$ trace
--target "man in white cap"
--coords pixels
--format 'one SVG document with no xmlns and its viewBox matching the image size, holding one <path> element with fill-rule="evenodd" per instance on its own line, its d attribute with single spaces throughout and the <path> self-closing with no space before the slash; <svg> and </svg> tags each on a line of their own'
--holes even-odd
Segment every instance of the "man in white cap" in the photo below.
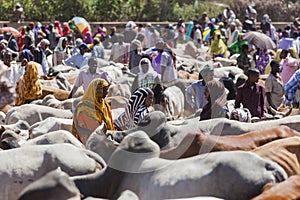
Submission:
<svg viewBox="0 0 300 200">
<path fill-rule="evenodd" d="M 226 36 L 227 42 L 227 46 L 229 46 L 238 39 L 239 30 L 237 29 L 236 24 L 235 22 L 231 22 L 229 28 L 228 27 Z"/>
</svg>

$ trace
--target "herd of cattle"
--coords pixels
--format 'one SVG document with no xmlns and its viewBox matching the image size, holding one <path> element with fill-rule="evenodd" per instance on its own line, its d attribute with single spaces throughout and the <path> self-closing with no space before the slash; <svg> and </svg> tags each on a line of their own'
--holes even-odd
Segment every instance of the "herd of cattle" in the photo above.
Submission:
<svg viewBox="0 0 300 200">
<path fill-rule="evenodd" d="M 157 110 L 146 115 L 136 128 L 124 131 L 108 131 L 103 123 L 92 133 L 84 146 L 71 133 L 73 112 L 84 90 L 79 91 L 72 100 L 67 97 L 79 71 L 65 66 L 56 66 L 55 70 L 60 71 L 57 77 L 51 80 L 41 80 L 44 98 L 18 107 L 7 106 L 0 114 L 0 200 L 53 199 L 57 200 L 102 199 L 139 199 L 143 200 L 164 199 L 228 199 L 232 200 L 251 199 L 259 200 L 264 199 L 300 199 L 300 115 L 253 123 L 238 122 L 222 118 L 200 121 L 197 113 L 184 100 L 184 88 L 195 80 L 189 79 L 197 74 L 206 63 L 201 59 L 194 59 L 183 54 L 178 56 L 179 78 L 164 91 L 168 101 L 168 114 Z M 110 88 L 107 100 L 111 106 L 114 120 L 123 112 L 127 100 L 131 94 L 130 90 L 134 75 L 121 65 L 99 59 L 99 66 L 108 72 L 114 81 Z M 226 76 L 230 72 L 237 77 L 243 76 L 243 71 L 231 65 L 235 60 L 223 59 L 214 63 L 216 79 Z"/>
</svg>

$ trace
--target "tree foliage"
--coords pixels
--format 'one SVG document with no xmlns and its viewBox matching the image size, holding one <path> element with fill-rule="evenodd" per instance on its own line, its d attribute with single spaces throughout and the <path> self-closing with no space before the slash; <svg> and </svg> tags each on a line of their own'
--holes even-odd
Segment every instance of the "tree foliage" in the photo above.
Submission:
<svg viewBox="0 0 300 200">
<path fill-rule="evenodd" d="M 219 8 L 216 9 L 214 5 L 201 1 L 197 7 L 193 7 L 194 3 L 188 4 L 180 4 L 175 0 L 110 0 L 109 2 L 104 0 L 14 0 L 10 1 L 4 0 L 0 0 L 0 13 L 7 13 L 0 16 L 0 20 L 10 20 L 14 5 L 18 2 L 23 6 L 25 14 L 25 21 L 51 21 L 55 20 L 66 21 L 75 15 L 84 17 L 89 21 L 126 21 L 130 20 L 139 21 L 175 21 L 182 16 L 189 20 L 200 16 L 203 11 L 215 14 Z"/>
</svg>

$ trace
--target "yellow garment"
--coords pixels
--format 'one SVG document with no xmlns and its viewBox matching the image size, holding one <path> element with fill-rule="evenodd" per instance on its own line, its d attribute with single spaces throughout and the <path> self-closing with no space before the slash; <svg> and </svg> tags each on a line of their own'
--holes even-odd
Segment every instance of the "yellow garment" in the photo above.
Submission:
<svg viewBox="0 0 300 200">
<path fill-rule="evenodd" d="M 109 86 L 109 85 L 106 80 L 99 78 L 97 78 L 92 81 L 89 85 L 84 94 L 76 109 L 74 114 L 73 121 L 72 132 L 75 137 L 79 139 L 80 134 L 81 133 L 76 130 L 77 124 L 77 119 L 79 114 L 81 113 L 95 120 L 99 123 L 99 126 L 103 120 L 106 124 L 108 129 L 110 130 L 114 130 L 114 128 L 112 116 L 111 112 L 110 107 L 107 103 L 104 98 L 99 99 L 98 96 L 97 92 L 97 88 L 101 87 L 102 88 Z"/>
<path fill-rule="evenodd" d="M 218 40 L 218 35 L 222 35 L 221 34 L 219 30 L 216 30 L 214 33 L 214 38 L 211 40 L 210 53 L 211 56 L 216 55 L 224 54 L 224 58 L 226 55 L 227 47 L 221 38 L 219 39 Z"/>
<path fill-rule="evenodd" d="M 38 63 L 34 62 L 28 62 L 25 70 L 25 74 L 21 77 L 17 84 L 16 91 L 17 96 L 16 105 L 22 105 L 27 100 L 34 100 L 42 97 L 42 88 L 40 83 L 38 79 Z"/>
<path fill-rule="evenodd" d="M 275 61 L 276 59 L 279 63 L 283 60 L 280 58 L 280 55 L 282 51 L 282 49 L 277 49 L 275 56 Z M 292 57 L 297 59 L 297 50 L 294 48 L 290 48 L 291 55 Z M 265 73 L 265 74 L 269 74 L 271 72 L 271 68 L 270 63 L 266 66 Z"/>
</svg>

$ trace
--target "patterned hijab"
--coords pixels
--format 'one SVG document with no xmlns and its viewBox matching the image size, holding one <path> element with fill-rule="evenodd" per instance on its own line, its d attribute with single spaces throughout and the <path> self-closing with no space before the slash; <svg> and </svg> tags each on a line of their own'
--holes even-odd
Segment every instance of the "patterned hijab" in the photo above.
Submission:
<svg viewBox="0 0 300 200">
<path fill-rule="evenodd" d="M 34 100 L 42 97 L 42 88 L 40 83 L 38 79 L 38 63 L 34 62 L 28 62 L 25 70 L 25 74 L 21 77 L 18 83 L 16 88 L 17 98 L 16 105 L 20 105 L 24 103 L 27 100 Z"/>
<path fill-rule="evenodd" d="M 84 94 L 75 111 L 74 116 L 72 129 L 72 133 L 78 138 L 80 133 L 78 133 L 76 128 L 78 115 L 81 113 L 86 115 L 89 117 L 94 119 L 99 122 L 99 126 L 103 121 L 106 123 L 108 130 L 114 130 L 114 128 L 112 116 L 111 112 L 110 107 L 105 100 L 105 98 L 99 98 L 98 95 L 101 96 L 103 95 L 99 93 L 99 89 L 98 91 L 96 90 L 100 88 L 99 87 L 103 88 L 109 86 L 109 84 L 106 80 L 99 78 L 95 78 L 89 85 Z"/>
<path fill-rule="evenodd" d="M 153 94 L 153 91 L 149 88 L 145 87 L 147 88 L 140 88 L 135 91 L 131 96 L 126 105 L 124 113 L 120 115 L 120 117 L 116 120 L 115 124 L 120 128 L 124 130 L 127 130 L 135 127 L 138 123 L 144 116 L 144 115 L 148 113 L 148 109 L 146 105 L 145 104 L 145 99 L 146 99 L 148 95 Z"/>
</svg>

